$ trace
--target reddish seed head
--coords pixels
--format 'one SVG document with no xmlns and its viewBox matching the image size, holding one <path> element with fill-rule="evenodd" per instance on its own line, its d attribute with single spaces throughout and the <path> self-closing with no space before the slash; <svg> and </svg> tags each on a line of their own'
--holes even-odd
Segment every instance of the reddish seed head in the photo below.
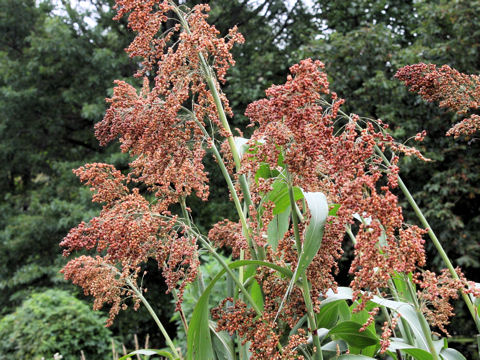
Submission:
<svg viewBox="0 0 480 360">
<path fill-rule="evenodd" d="M 395 76 L 402 81 L 412 92 L 416 92 L 428 102 L 438 101 L 440 107 L 446 107 L 460 114 L 466 114 L 469 110 L 476 109 L 480 106 L 480 76 L 463 74 L 447 65 L 437 68 L 436 65 L 420 63 L 400 68 Z M 457 124 L 447 132 L 448 136 L 453 135 L 455 138 L 464 135 L 468 136 L 480 130 L 480 117 L 473 115 L 471 117 L 464 120 Z"/>
</svg>

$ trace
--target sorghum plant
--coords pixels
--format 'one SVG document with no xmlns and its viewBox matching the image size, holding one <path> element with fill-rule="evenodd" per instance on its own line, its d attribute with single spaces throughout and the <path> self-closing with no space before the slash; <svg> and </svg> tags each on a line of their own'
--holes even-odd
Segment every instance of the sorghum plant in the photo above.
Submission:
<svg viewBox="0 0 480 360">
<path fill-rule="evenodd" d="M 124 174 L 108 164 L 90 164 L 73 171 L 94 192 L 93 200 L 105 204 L 98 217 L 71 230 L 62 242 L 66 256 L 79 249 L 96 250 L 96 256 L 81 256 L 70 261 L 62 271 L 66 277 L 94 297 L 96 310 L 110 304 L 110 325 L 119 311 L 127 307 L 126 298 L 133 298 L 134 309 L 144 303 L 161 330 L 169 347 L 160 354 L 175 359 L 283 359 L 366 358 L 378 357 L 432 359 L 459 357 L 459 353 L 434 340 L 431 326 L 447 334 L 446 324 L 453 313 L 449 300 L 457 297 L 460 290 L 465 298 L 479 293 L 458 269 L 438 276 L 423 268 L 426 264 L 423 236 L 430 230 L 405 222 L 395 191 L 405 186 L 398 176 L 399 155 L 415 156 L 428 162 L 416 149 L 396 142 L 388 133 L 388 125 L 341 112 L 343 101 L 330 88 L 322 62 L 306 59 L 291 67 L 286 83 L 268 88 L 265 98 L 249 105 L 246 112 L 254 129 L 251 139 L 234 138 L 227 119 L 233 115 L 220 85 L 225 82 L 227 69 L 235 63 L 229 50 L 244 40 L 234 27 L 224 39 L 207 20 L 209 6 L 199 4 L 191 10 L 167 0 L 116 0 L 117 20 L 128 14 L 129 27 L 138 33 L 127 52 L 143 60 L 136 76 L 144 78 L 141 90 L 118 80 L 105 119 L 96 126 L 96 135 L 102 144 L 119 138 L 122 150 L 132 156 L 129 173 Z M 187 335 L 186 354 L 177 347 L 150 306 L 137 280 L 147 259 L 155 259 L 176 302 Z M 208 202 L 208 177 L 203 164 L 204 157 L 214 155 L 228 187 L 239 218 L 220 221 L 205 235 L 197 229 L 186 199 L 194 195 Z M 353 241 L 356 250 L 350 268 L 352 280 L 348 288 L 335 281 L 344 241 Z M 223 270 L 204 287 L 198 251 L 201 246 L 223 266 Z M 215 305 L 209 301 L 209 293 L 225 273 L 235 286 L 234 294 Z M 197 280 L 202 293 L 192 314 L 185 314 L 181 305 L 185 288 Z M 217 251 L 227 246 L 234 260 L 227 263 Z M 174 204 L 183 211 L 178 214 L 171 212 Z M 168 20 L 175 19 L 174 26 L 166 27 Z M 415 138 L 420 141 L 426 134 L 422 131 Z"/>
</svg>

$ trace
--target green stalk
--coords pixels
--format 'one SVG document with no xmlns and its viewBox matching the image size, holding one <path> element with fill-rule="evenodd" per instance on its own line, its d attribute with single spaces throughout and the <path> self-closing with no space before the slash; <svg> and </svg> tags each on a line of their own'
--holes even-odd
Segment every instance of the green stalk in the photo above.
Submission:
<svg viewBox="0 0 480 360">
<path fill-rule="evenodd" d="M 199 54 L 206 81 L 214 100 L 220 120 L 225 131 L 228 134 L 227 139 L 232 156 L 233 157 L 237 173 L 241 170 L 241 164 L 240 157 L 228 122 L 218 90 L 216 84 L 218 83 L 213 73 L 200 52 Z M 248 209 L 253 204 L 252 201 L 247 181 L 245 175 L 239 175 L 239 180 L 243 195 Z M 262 261 L 265 257 L 264 249 L 254 245 L 256 252 L 256 258 Z M 249 213 L 247 209 L 245 213 Z M 249 231 L 248 226 L 246 231 Z"/>
<path fill-rule="evenodd" d="M 295 200 L 292 186 L 289 185 L 289 197 L 292 210 L 292 219 L 294 230 L 295 241 L 297 250 L 297 253 L 300 255 L 302 248 L 298 225 L 299 221 L 298 215 L 295 208 Z"/>
<path fill-rule="evenodd" d="M 218 82 L 216 79 L 214 72 L 208 64 L 204 56 L 201 52 L 198 52 L 201 70 L 214 100 L 218 115 L 223 128 L 227 135 L 227 139 L 237 172 L 239 172 L 241 168 L 241 162 L 238 150 L 233 137 L 217 87 Z M 244 198 L 248 208 L 253 204 L 245 175 L 241 173 L 239 180 Z M 174 7 L 174 11 L 177 15 L 182 26 L 189 35 L 190 33 L 189 25 L 183 14 L 173 2 L 171 2 Z M 263 260 L 265 256 L 264 249 L 260 248 L 253 244 L 256 249 L 256 253 L 253 258 Z M 245 222 L 245 227 L 242 221 L 243 230 L 246 237 L 249 237 L 249 229 Z M 245 214 L 240 215 L 241 210 L 236 205 L 240 218 L 245 217 Z M 221 173 L 225 176 L 223 169 Z"/>
<path fill-rule="evenodd" d="M 311 301 L 310 295 L 310 291 L 308 282 L 306 275 L 302 276 L 302 292 L 306 307 L 309 327 L 310 333 L 311 331 L 314 347 L 317 349 L 314 353 L 314 360 L 323 360 L 323 355 L 322 353 L 320 340 L 318 336 L 315 314 L 313 309 L 313 305 Z M 299 221 L 297 212 L 295 206 L 295 202 L 294 197 L 293 188 L 289 182 L 289 192 L 290 202 L 292 210 L 292 219 L 294 230 L 295 240 L 298 254 L 300 255 L 302 248 L 298 225 Z"/>
<path fill-rule="evenodd" d="M 396 337 L 395 327 L 394 329 L 392 326 L 392 320 L 390 315 L 386 307 L 384 306 L 380 306 L 382 313 L 386 319 L 388 324 L 392 328 L 393 336 Z M 398 349 L 397 348 L 396 352 L 398 360 L 403 360 L 403 357 L 400 350 Z M 377 288 L 377 296 L 382 297 L 382 296 L 379 290 Z"/>
<path fill-rule="evenodd" d="M 186 225 L 190 228 L 191 228 L 191 222 L 190 217 L 187 210 L 185 197 L 181 197 L 180 202 L 182 213 L 182 215 L 185 220 Z M 197 279 L 198 288 L 200 292 L 200 296 L 204 291 L 205 287 L 202 274 L 199 268 L 198 272 Z"/>
<path fill-rule="evenodd" d="M 410 345 L 414 345 L 415 344 L 414 339 L 408 324 L 404 318 L 400 317 L 401 322 L 403 327 L 402 336 L 407 338 L 407 340 Z M 394 283 L 392 282 L 394 281 L 389 280 L 389 288 L 393 296 L 396 301 L 401 301 Z"/>
<path fill-rule="evenodd" d="M 307 310 L 307 314 L 310 332 L 311 332 L 314 346 L 315 346 L 314 359 L 319 360 L 323 360 L 323 355 L 320 340 L 318 336 L 315 314 L 313 309 L 313 305 L 311 301 L 310 295 L 310 291 L 308 281 L 305 273 L 305 276 L 302 276 L 302 287 L 303 287 L 302 291 L 305 303 Z"/>
<path fill-rule="evenodd" d="M 435 347 L 433 343 L 431 332 L 429 325 L 422 312 L 419 304 L 417 298 L 416 294 L 410 281 L 411 280 L 406 278 L 407 288 L 412 299 L 414 303 L 415 310 L 421 326 L 422 327 L 422 331 L 425 335 L 427 342 L 428 347 L 433 358 L 433 360 L 439 360 L 439 356 L 436 352 Z"/>
<path fill-rule="evenodd" d="M 185 314 L 181 306 L 180 304 L 180 307 L 179 312 L 181 320 L 185 333 L 186 335 L 188 332 L 188 326 Z M 176 303 L 178 303 L 178 295 L 176 289 L 174 289 L 176 288 L 172 289 L 172 294 Z M 200 275 L 200 272 L 199 273 Z"/>
<path fill-rule="evenodd" d="M 241 170 L 241 162 L 238 150 L 233 137 L 224 109 L 216 84 L 218 83 L 213 73 L 205 60 L 203 55 L 199 53 L 202 69 L 205 75 L 205 80 L 206 80 L 215 102 L 220 120 L 225 131 L 228 135 L 227 138 L 237 172 Z M 241 174 L 239 178 L 242 191 L 244 195 L 247 206 L 252 205 L 251 197 L 245 175 Z"/>
<path fill-rule="evenodd" d="M 202 244 L 217 260 L 226 271 L 236 284 L 239 288 L 245 297 L 252 306 L 256 313 L 260 316 L 262 315 L 262 311 L 256 304 L 251 296 L 244 286 L 223 259 L 217 254 L 215 250 L 204 238 L 200 236 L 199 239 Z"/>
<path fill-rule="evenodd" d="M 164 337 L 168 346 L 169 346 L 173 354 L 177 359 L 181 359 L 181 357 L 172 341 L 163 325 L 153 309 L 143 295 L 139 289 L 133 284 L 129 278 L 126 278 L 125 281 L 134 292 L 139 299 L 141 300 L 156 323 Z"/>
<path fill-rule="evenodd" d="M 210 140 L 210 145 L 222 173 L 226 181 L 240 219 L 241 224 L 243 233 L 247 240 L 250 250 L 253 259 L 257 259 L 254 247 L 255 245 L 252 240 L 250 234 L 250 230 L 247 223 L 246 216 L 232 180 L 229 174 L 222 157 L 219 151 L 210 135 L 200 121 L 196 118 L 194 114 L 187 109 L 183 109 L 188 112 L 193 118 L 205 137 Z"/>
<path fill-rule="evenodd" d="M 427 229 L 429 236 L 443 261 L 447 267 L 452 277 L 457 280 L 460 279 L 444 249 L 421 210 L 400 176 L 398 176 L 398 183 L 400 188 L 407 199 L 407 200 L 413 209 L 417 217 L 420 221 L 423 227 Z M 470 297 L 462 291 L 461 294 L 464 301 L 476 325 L 478 331 L 480 331 L 480 320 L 476 311 L 476 309 Z M 386 157 L 379 147 L 375 145 L 375 150 L 387 166 L 391 165 L 390 161 Z"/>
</svg>

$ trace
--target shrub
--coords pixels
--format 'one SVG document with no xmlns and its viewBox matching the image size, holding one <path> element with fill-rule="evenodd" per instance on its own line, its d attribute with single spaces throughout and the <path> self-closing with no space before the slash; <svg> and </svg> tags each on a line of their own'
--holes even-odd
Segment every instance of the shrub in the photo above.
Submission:
<svg viewBox="0 0 480 360">
<path fill-rule="evenodd" d="M 104 359 L 108 358 L 111 339 L 111 331 L 104 327 L 105 319 L 99 314 L 92 311 L 90 307 L 67 292 L 62 290 L 53 289 L 40 293 L 36 293 L 22 303 L 14 312 L 0 319 L 0 358 L 19 359 L 52 359 L 55 353 L 60 353 L 64 359 L 79 358 L 82 350 L 87 359 Z"/>
</svg>

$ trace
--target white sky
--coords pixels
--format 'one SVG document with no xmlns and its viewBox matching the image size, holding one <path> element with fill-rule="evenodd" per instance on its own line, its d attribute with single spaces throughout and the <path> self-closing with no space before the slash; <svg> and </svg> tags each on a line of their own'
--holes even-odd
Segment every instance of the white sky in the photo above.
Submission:
<svg viewBox="0 0 480 360">
<path fill-rule="evenodd" d="M 87 0 L 70 0 L 70 4 L 71 4 L 73 8 L 87 9 L 91 8 L 91 3 Z M 56 7 L 58 12 L 61 13 L 62 11 L 62 7 L 61 0 L 52 0 L 52 2 Z M 287 6 L 290 11 L 291 7 L 299 0 L 283 0 L 286 2 Z M 314 0 L 302 0 L 308 7 L 313 8 Z M 91 26 L 95 25 L 95 18 L 88 18 L 87 23 Z M 250 0 L 251 3 L 254 4 L 258 3 L 262 0 Z M 37 2 L 39 1 L 41 0 L 37 0 Z M 226 0 L 221 0 L 224 1 Z"/>
</svg>

